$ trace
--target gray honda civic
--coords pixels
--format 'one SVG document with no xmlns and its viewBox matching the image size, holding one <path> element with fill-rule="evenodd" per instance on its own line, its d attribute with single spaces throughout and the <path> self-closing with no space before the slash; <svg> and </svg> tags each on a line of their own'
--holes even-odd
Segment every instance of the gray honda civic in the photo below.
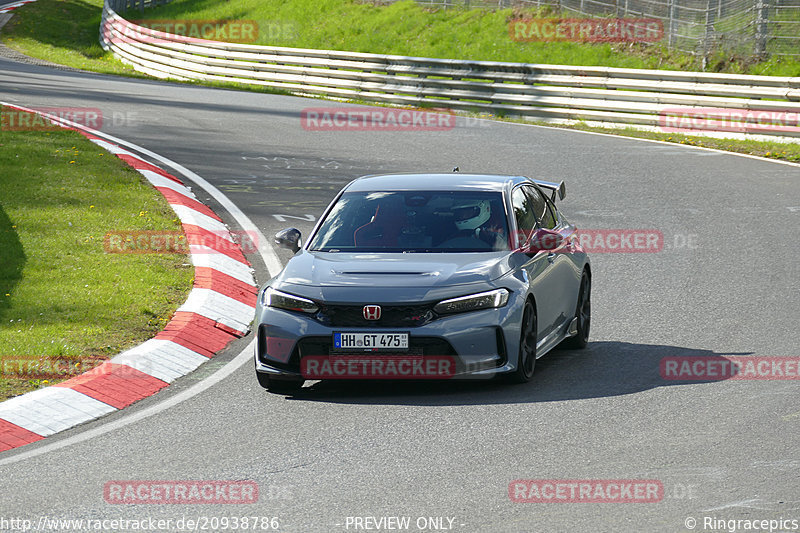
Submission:
<svg viewBox="0 0 800 533">
<path fill-rule="evenodd" d="M 398 174 L 366 176 L 352 181 L 337 194 L 305 241 L 293 227 L 277 233 L 275 243 L 296 252 L 281 272 L 260 289 L 255 318 L 256 329 L 255 368 L 259 383 L 271 392 L 287 394 L 298 390 L 306 380 L 351 379 L 437 379 L 502 377 L 521 384 L 531 379 L 537 359 L 557 346 L 581 349 L 587 345 L 590 325 L 591 270 L 588 256 L 579 244 L 575 229 L 554 204 L 565 197 L 565 184 L 517 176 L 453 173 L 441 174 Z"/>
</svg>

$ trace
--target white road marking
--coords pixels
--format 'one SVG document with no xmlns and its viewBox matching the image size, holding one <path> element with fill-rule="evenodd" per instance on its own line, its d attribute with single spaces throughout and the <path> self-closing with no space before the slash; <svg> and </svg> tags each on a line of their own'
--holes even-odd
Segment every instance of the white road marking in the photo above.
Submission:
<svg viewBox="0 0 800 533">
<path fill-rule="evenodd" d="M 584 131 L 566 128 L 562 128 L 537 124 L 530 124 L 514 122 L 507 122 L 507 124 L 512 124 L 527 127 L 540 128 L 581 133 L 589 135 L 596 135 L 636 141 L 646 142 L 666 146 L 711 152 L 720 154 L 736 156 L 796 167 L 800 167 L 800 163 L 786 161 L 747 154 L 740 153 L 699 146 L 686 145 L 665 141 L 632 137 L 610 133 Z M 489 120 L 495 123 L 503 123 L 503 121 L 498 121 L 490 119 L 478 118 L 476 120 Z M 695 135 L 700 137 L 703 135 Z"/>
<path fill-rule="evenodd" d="M 116 364 L 124 364 L 163 381 L 169 383 L 189 373 L 208 360 L 208 358 L 173 341 L 153 338 L 112 358 L 110 362 Z"/>
<path fill-rule="evenodd" d="M 271 215 L 279 222 L 285 222 L 287 218 L 291 218 L 305 221 L 312 222 L 316 220 L 314 214 L 307 214 L 300 216 L 281 214 L 275 214 Z"/>
<path fill-rule="evenodd" d="M 254 341 L 252 341 L 243 351 L 221 369 L 203 381 L 161 403 L 133 413 L 113 422 L 107 423 L 68 438 L 48 443 L 31 450 L 21 452 L 9 457 L 0 459 L 0 466 L 11 464 L 78 443 L 83 442 L 157 414 L 199 394 L 226 378 L 251 359 Z M 102 132 L 83 127 L 88 132 L 136 151 L 173 169 L 208 192 L 220 205 L 228 211 L 242 228 L 258 238 L 259 254 L 264 262 L 270 276 L 274 276 L 281 270 L 282 266 L 274 250 L 261 232 L 249 218 L 223 193 L 200 176 L 181 165 L 142 147 Z M 696 146 L 681 145 L 681 148 L 710 151 L 798 167 L 800 164 Z M 655 140 L 625 137 L 634 140 L 674 146 L 674 143 Z M 77 128 L 78 124 L 51 115 L 47 116 L 51 119 Z M 618 139 L 622 136 L 607 133 L 593 132 L 579 132 L 592 135 L 611 136 Z M 538 128 L 556 129 L 565 130 L 549 126 L 515 123 L 520 125 Z M 732 504 L 728 507 L 753 502 L 753 499 Z M 12 105 L 1 101 L 0 105 Z"/>
<path fill-rule="evenodd" d="M 191 245 L 192 252 L 191 261 L 195 267 L 205 267 L 214 269 L 222 272 L 249 285 L 253 284 L 250 267 L 244 263 L 220 253 L 208 247 L 200 245 Z"/>
<path fill-rule="evenodd" d="M 734 508 L 739 508 L 752 509 L 764 511 L 790 511 L 797 510 L 799 506 L 789 507 L 785 507 L 786 504 L 795 504 L 799 502 L 768 502 L 759 498 L 754 498 L 752 499 L 744 500 L 708 509 L 704 509 L 703 512 L 712 512 Z"/>
<path fill-rule="evenodd" d="M 155 172 L 149 170 L 141 169 L 137 171 L 144 176 L 154 187 L 158 187 L 167 188 L 172 190 L 189 198 L 196 200 L 196 196 L 191 192 L 190 188 L 180 184 Z"/>
<path fill-rule="evenodd" d="M 177 204 L 170 205 L 176 213 L 183 224 L 193 225 L 209 231 L 219 237 L 227 240 L 233 243 L 233 237 L 229 234 L 228 229 L 224 224 L 214 219 L 209 216 L 199 212 L 192 208 Z"/>
<path fill-rule="evenodd" d="M 41 113 L 48 118 L 71 127 L 78 127 L 92 134 L 133 150 L 173 169 L 203 189 L 221 205 L 224 209 L 228 211 L 245 232 L 257 237 L 259 254 L 264 262 L 270 276 L 275 276 L 280 272 L 282 266 L 273 248 L 256 225 L 221 191 L 197 174 L 176 162 L 149 150 L 106 133 L 86 127 L 50 114 Z M 4 102 L 0 102 L 0 105 L 17 105 Z"/>
<path fill-rule="evenodd" d="M 204 380 L 186 390 L 150 407 L 133 412 L 117 420 L 100 425 L 70 437 L 40 445 L 30 444 L 36 448 L 26 450 L 27 446 L 16 449 L 25 450 L 11 456 L 0 459 L 0 466 L 12 464 L 91 439 L 142 420 L 166 410 L 203 392 L 226 378 L 246 363 L 252 361 L 254 344 L 252 340 L 243 351 L 219 370 Z M 51 115 L 46 115 L 50 119 L 72 127 L 80 127 L 92 134 L 145 155 L 171 168 L 206 191 L 223 207 L 246 232 L 255 236 L 259 246 L 258 251 L 271 277 L 277 275 L 282 266 L 274 250 L 256 225 L 225 195 L 202 177 L 167 158 L 134 144 L 105 133 L 78 125 L 71 121 Z M 12 105 L 1 101 L 0 105 Z M 13 453 L 12 449 L 5 453 Z"/>
<path fill-rule="evenodd" d="M 115 144 L 99 139 L 90 139 L 90 141 L 94 143 L 109 152 L 115 155 L 124 155 L 133 157 L 137 157 L 132 153 L 119 147 Z"/>
<path fill-rule="evenodd" d="M 28 459 L 75 444 L 81 443 L 140 421 L 169 409 L 203 392 L 229 376 L 247 362 L 252 362 L 254 342 L 252 341 L 239 355 L 206 379 L 187 389 L 155 405 L 132 413 L 117 420 L 103 424 L 70 437 L 50 442 L 39 447 L 18 453 L 10 457 L 0 459 L 0 467 Z M 19 450 L 25 450 L 34 444 L 15 449 Z"/>
<path fill-rule="evenodd" d="M 254 307 L 218 292 L 209 289 L 195 288 L 191 292 L 185 303 L 175 311 L 193 312 L 241 332 L 249 332 L 254 313 Z"/>
<path fill-rule="evenodd" d="M 0 406 L 0 417 L 27 430 L 45 437 L 87 421 L 94 419 L 117 410 L 116 408 L 69 388 L 61 387 L 46 387 L 5 401 Z"/>
</svg>

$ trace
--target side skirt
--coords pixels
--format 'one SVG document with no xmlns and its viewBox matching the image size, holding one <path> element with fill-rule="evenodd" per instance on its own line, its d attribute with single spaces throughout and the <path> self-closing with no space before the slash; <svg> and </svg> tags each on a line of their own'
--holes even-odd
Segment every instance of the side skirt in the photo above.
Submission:
<svg viewBox="0 0 800 533">
<path fill-rule="evenodd" d="M 577 332 L 577 326 L 576 317 L 571 317 L 562 322 L 551 334 L 537 342 L 537 353 L 536 358 L 537 360 L 545 355 L 559 344 L 565 339 L 575 335 Z"/>
</svg>

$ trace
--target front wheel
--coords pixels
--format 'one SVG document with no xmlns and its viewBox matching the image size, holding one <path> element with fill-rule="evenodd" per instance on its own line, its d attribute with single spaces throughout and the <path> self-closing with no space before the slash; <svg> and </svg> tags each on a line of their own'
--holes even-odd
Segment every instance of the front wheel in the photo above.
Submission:
<svg viewBox="0 0 800 533">
<path fill-rule="evenodd" d="M 590 302 L 591 284 L 591 279 L 585 270 L 582 276 L 575 317 L 577 320 L 577 334 L 567 339 L 562 343 L 565 348 L 582 349 L 586 347 L 588 343 L 591 320 L 591 306 Z"/>
<path fill-rule="evenodd" d="M 537 330 L 537 318 L 535 308 L 529 299 L 525 304 L 521 326 L 520 339 L 520 343 L 516 370 L 509 377 L 511 382 L 516 383 L 526 383 L 533 377 L 536 360 Z"/>
</svg>

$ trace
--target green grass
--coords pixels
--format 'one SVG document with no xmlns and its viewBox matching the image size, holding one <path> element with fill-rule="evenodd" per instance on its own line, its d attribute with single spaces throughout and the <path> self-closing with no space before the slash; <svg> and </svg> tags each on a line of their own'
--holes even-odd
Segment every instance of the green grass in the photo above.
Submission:
<svg viewBox="0 0 800 533">
<path fill-rule="evenodd" d="M 110 74 L 121 74 L 144 77 L 102 49 L 98 40 L 103 0 L 45 0 L 25 5 L 14 11 L 15 15 L 2 29 L 2 41 L 9 47 L 29 56 L 76 68 Z"/>
<path fill-rule="evenodd" d="M 438 10 L 427 9 L 410 0 L 384 6 L 350 0 L 238 0 L 222 2 L 215 0 L 176 0 L 164 6 L 145 11 L 144 15 L 134 12 L 128 17 L 146 19 L 255 20 L 262 29 L 258 44 L 443 58 L 576 65 L 597 65 L 628 68 L 644 68 L 700 70 L 701 60 L 688 54 L 668 51 L 661 46 L 598 43 L 590 44 L 567 42 L 515 42 L 509 36 L 508 21 L 515 16 L 555 16 L 545 11 L 456 9 Z M 734 57 L 724 54 L 714 54 L 707 70 L 772 75 L 800 75 L 800 61 L 779 58 L 759 63 L 748 57 Z"/>
<path fill-rule="evenodd" d="M 421 7 L 410 0 L 386 6 L 343 0 L 176 0 L 170 4 L 141 13 L 132 10 L 125 15 L 129 19 L 255 20 L 261 26 L 259 44 L 311 48 L 322 48 L 419 56 L 580 65 L 599 65 L 636 68 L 699 69 L 698 59 L 689 55 L 665 50 L 661 46 L 562 43 L 518 43 L 508 37 L 509 17 L 521 15 L 546 16 L 546 12 L 460 10 L 456 9 L 432 11 Z M 3 31 L 3 41 L 21 52 L 62 64 L 102 72 L 130 75 L 140 75 L 100 49 L 97 38 L 103 0 L 40 0 L 16 10 L 18 14 Z M 795 144 L 721 139 L 696 136 L 672 135 L 638 130 L 593 128 L 578 124 L 570 128 L 692 144 L 697 142 L 720 149 L 797 161 Z M 709 70 L 727 72 L 800 77 L 800 61 L 778 56 L 759 62 L 747 57 L 717 52 L 710 57 Z M 231 82 L 197 82 L 201 85 L 264 92 L 286 92 L 258 86 L 244 86 Z"/>
<path fill-rule="evenodd" d="M 129 19 L 255 20 L 261 28 L 259 44 L 308 48 L 320 48 L 420 56 L 483 60 L 686 70 L 700 70 L 699 58 L 653 46 L 642 45 L 515 42 L 508 37 L 508 18 L 521 15 L 548 16 L 547 12 L 491 11 L 450 9 L 435 11 L 422 8 L 410 0 L 386 6 L 378 6 L 353 0 L 176 0 L 170 4 L 141 13 L 132 10 L 125 15 Z M 18 15 L 3 30 L 3 42 L 24 53 L 66 65 L 102 72 L 140 76 L 100 49 L 97 39 L 102 0 L 39 0 L 17 10 Z M 573 129 L 594 130 L 636 137 L 688 143 L 698 142 L 721 149 L 796 161 L 794 145 L 782 143 L 715 139 L 706 137 L 673 135 L 629 129 L 591 128 L 578 124 Z M 800 60 L 777 56 L 758 62 L 749 57 L 717 52 L 710 57 L 708 71 L 786 76 L 800 76 Z M 231 82 L 197 82 L 201 85 L 264 92 L 286 92 L 258 86 L 244 86 Z"/>
<path fill-rule="evenodd" d="M 103 248 L 104 234 L 116 230 L 180 230 L 180 223 L 164 198 L 127 165 L 76 133 L 68 131 L 0 131 L 0 251 L 0 361 L 55 360 L 77 364 L 75 374 L 149 338 L 162 329 L 175 309 L 184 301 L 191 287 L 193 271 L 185 254 L 107 254 Z M 48 383 L 22 372 L 0 373 L 0 400 Z"/>
<path fill-rule="evenodd" d="M 0 251 L 0 360 L 62 358 L 86 368 L 159 332 L 190 289 L 192 272 L 185 255 L 116 255 L 104 253 L 102 239 L 107 230 L 173 230 L 180 226 L 166 202 L 129 167 L 72 132 L 0 132 Z M 264 30 L 259 44 L 465 59 L 582 65 L 698 70 L 697 58 L 653 46 L 561 43 L 516 43 L 507 36 L 510 11 L 428 11 L 409 1 L 383 7 L 346 0 L 177 0 L 171 4 L 145 13 L 148 19 L 255 19 Z M 100 48 L 97 38 L 103 0 L 41 0 L 18 9 L 1 36 L 5 44 L 25 54 L 69 66 L 103 73 L 142 76 Z M 630 128 L 599 128 L 580 124 L 564 127 L 712 148 L 800 162 L 800 144 L 733 140 L 643 131 Z M 710 58 L 709 71 L 791 76 L 800 76 L 800 61 L 777 57 L 761 62 L 718 52 Z M 49 382 L 0 374 L 0 401 Z M 200 85 L 272 92 L 265 88 L 213 82 Z M 139 12 L 131 12 L 128 19 L 140 18 Z"/>
<path fill-rule="evenodd" d="M 507 23 L 514 15 L 547 16 L 547 12 L 500 10 L 428 10 L 409 0 L 385 6 L 345 0 L 176 0 L 170 4 L 146 10 L 143 15 L 135 10 L 125 15 L 130 19 L 256 20 L 260 28 L 258 44 L 395 54 L 428 57 L 614 67 L 700 70 L 700 59 L 688 54 L 666 50 L 661 46 L 622 44 L 586 44 L 567 42 L 537 42 L 523 43 L 510 40 Z M 17 10 L 17 14 L 3 31 L 5 43 L 21 52 L 65 65 L 108 73 L 131 74 L 132 70 L 103 51 L 97 40 L 102 4 L 102 0 L 40 0 Z M 759 62 L 750 57 L 716 52 L 711 56 L 707 71 L 789 76 L 800 76 L 800 61 L 782 56 Z"/>
<path fill-rule="evenodd" d="M 581 123 L 570 125 L 555 125 L 547 123 L 536 123 L 541 125 L 586 131 L 612 134 L 636 138 L 656 140 L 685 145 L 696 146 L 752 155 L 768 158 L 800 163 L 800 143 L 794 142 L 792 143 L 714 138 L 700 135 L 691 135 L 655 132 L 633 128 L 610 128 L 589 126 Z"/>
</svg>

